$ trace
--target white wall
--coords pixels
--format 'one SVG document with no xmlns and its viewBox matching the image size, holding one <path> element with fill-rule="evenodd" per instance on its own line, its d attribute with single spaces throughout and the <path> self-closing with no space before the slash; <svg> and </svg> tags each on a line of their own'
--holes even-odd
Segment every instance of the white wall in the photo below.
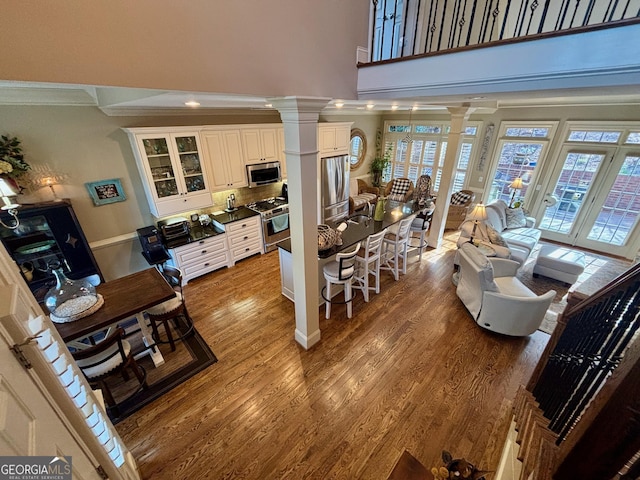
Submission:
<svg viewBox="0 0 640 480">
<path fill-rule="evenodd" d="M 102 85 L 279 96 L 291 95 L 342 98 L 356 98 L 356 46 L 366 47 L 369 9 L 369 0 L 281 0 L 269 2 L 258 0 L 218 1 L 204 0 L 114 0 L 101 2 L 78 0 L 50 2 L 0 0 L 0 66 L 0 79 L 97 85 Z"/>
</svg>

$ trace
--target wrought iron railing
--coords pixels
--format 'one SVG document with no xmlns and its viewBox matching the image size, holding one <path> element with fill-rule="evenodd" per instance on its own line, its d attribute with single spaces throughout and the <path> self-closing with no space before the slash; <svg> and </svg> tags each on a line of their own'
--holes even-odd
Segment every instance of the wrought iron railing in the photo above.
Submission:
<svg viewBox="0 0 640 480">
<path fill-rule="evenodd" d="M 640 22 L 640 7 L 637 0 L 393 0 L 372 0 L 375 16 L 371 38 L 371 62 L 425 54 L 515 39 L 524 39 L 542 35 L 550 35 L 568 31 Z"/>
<path fill-rule="evenodd" d="M 531 390 L 549 422 L 549 428 L 558 435 L 558 444 L 564 439 L 623 358 L 625 351 L 637 335 L 640 325 L 640 263 L 591 297 L 562 314 L 562 323 L 566 325 L 559 335 L 555 331 L 551 343 L 558 341 L 548 355 L 544 367 Z"/>
</svg>

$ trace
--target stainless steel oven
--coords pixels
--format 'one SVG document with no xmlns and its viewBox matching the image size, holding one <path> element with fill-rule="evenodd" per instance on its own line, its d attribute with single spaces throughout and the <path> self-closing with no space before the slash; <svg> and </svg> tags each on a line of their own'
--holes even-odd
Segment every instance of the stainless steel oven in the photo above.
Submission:
<svg viewBox="0 0 640 480">
<path fill-rule="evenodd" d="M 247 205 L 247 207 L 252 209 L 260 213 L 262 223 L 265 252 L 275 250 L 277 243 L 290 237 L 289 214 L 288 203 L 282 198 L 278 197 L 268 199 Z"/>
</svg>

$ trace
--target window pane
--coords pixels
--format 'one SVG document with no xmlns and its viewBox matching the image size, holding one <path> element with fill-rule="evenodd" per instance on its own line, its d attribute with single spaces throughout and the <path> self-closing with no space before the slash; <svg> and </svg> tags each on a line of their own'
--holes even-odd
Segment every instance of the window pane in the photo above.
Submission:
<svg viewBox="0 0 640 480">
<path fill-rule="evenodd" d="M 546 138 L 549 134 L 549 129 L 545 128 L 519 127 L 511 127 L 506 130 L 505 136 L 512 137 L 529 137 Z"/>
<path fill-rule="evenodd" d="M 415 133 L 427 133 L 438 134 L 442 132 L 441 126 L 437 125 L 416 125 L 415 128 Z"/>
<path fill-rule="evenodd" d="M 621 132 L 588 131 L 571 131 L 568 137 L 568 141 L 581 142 L 604 143 L 617 143 L 621 135 Z"/>
<path fill-rule="evenodd" d="M 631 132 L 628 136 L 626 142 L 628 144 L 640 144 L 640 132 Z"/>
<path fill-rule="evenodd" d="M 588 236 L 588 240 L 594 240 L 620 246 L 625 244 L 629 235 L 634 228 L 640 216 L 640 157 L 627 156 L 612 187 Z"/>
<path fill-rule="evenodd" d="M 542 151 L 542 145 L 538 144 L 509 142 L 505 142 L 502 147 L 498 165 L 492 185 L 489 200 L 502 199 L 508 204 L 510 203 L 513 191 L 509 186 L 515 178 L 522 178 L 524 186 L 520 191 L 516 192 L 516 199 L 524 198 L 535 167 L 538 163 L 539 157 Z"/>
<path fill-rule="evenodd" d="M 421 160 L 424 141 L 420 140 L 414 140 L 411 144 L 411 149 L 410 164 L 420 164 Z"/>
<path fill-rule="evenodd" d="M 603 154 L 576 153 L 570 152 L 566 157 L 561 174 L 554 189 L 554 195 L 559 201 L 552 207 L 546 209 L 539 228 L 541 228 L 560 233 L 568 234 L 571 230 L 578 212 L 582 205 L 586 194 L 600 165 L 604 158 Z"/>
</svg>

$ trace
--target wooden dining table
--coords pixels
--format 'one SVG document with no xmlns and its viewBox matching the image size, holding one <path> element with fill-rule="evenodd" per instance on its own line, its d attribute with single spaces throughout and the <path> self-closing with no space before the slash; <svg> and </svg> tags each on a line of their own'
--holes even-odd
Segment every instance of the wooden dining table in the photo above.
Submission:
<svg viewBox="0 0 640 480">
<path fill-rule="evenodd" d="M 122 277 L 101 284 L 96 287 L 96 292 L 103 297 L 104 303 L 97 311 L 90 315 L 77 320 L 65 323 L 55 323 L 56 328 L 64 341 L 68 343 L 108 328 L 135 316 L 141 331 L 146 350 L 151 356 L 156 367 L 165 362 L 151 335 L 151 331 L 144 318 L 144 310 L 173 298 L 177 294 L 158 270 L 154 267 Z"/>
</svg>

